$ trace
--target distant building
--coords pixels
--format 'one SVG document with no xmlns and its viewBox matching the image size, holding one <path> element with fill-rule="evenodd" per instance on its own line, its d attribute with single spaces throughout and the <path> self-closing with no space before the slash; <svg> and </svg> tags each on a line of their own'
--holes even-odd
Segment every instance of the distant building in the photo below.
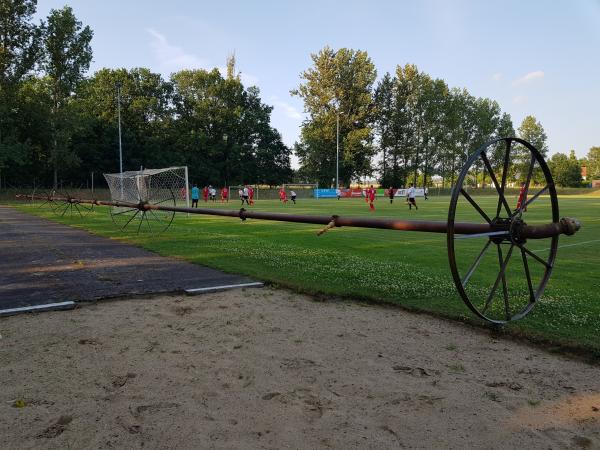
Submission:
<svg viewBox="0 0 600 450">
<path fill-rule="evenodd" d="M 583 181 L 587 181 L 587 167 L 586 165 L 582 165 L 581 168 L 581 176 Z"/>
</svg>

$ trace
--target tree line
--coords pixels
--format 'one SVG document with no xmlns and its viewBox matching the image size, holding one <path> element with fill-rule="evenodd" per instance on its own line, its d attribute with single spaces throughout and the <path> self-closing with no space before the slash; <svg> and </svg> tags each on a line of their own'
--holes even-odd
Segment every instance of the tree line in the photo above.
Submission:
<svg viewBox="0 0 600 450">
<path fill-rule="evenodd" d="M 46 20 L 36 25 L 31 21 L 36 9 L 36 0 L 0 0 L 0 172 L 5 184 L 21 185 L 34 183 L 38 185 L 81 184 L 91 173 L 118 172 L 118 110 L 116 85 L 120 84 L 120 99 L 124 169 L 135 170 L 144 167 L 187 165 L 194 181 L 217 185 L 233 185 L 251 181 L 266 184 L 276 184 L 291 180 L 290 148 L 285 146 L 279 133 L 270 123 L 272 107 L 262 102 L 258 87 L 244 87 L 236 70 L 234 57 L 229 57 L 225 76 L 217 70 L 183 70 L 171 75 L 168 80 L 146 68 L 122 69 L 102 69 L 86 78 L 92 56 L 92 30 L 80 22 L 69 7 L 51 11 Z"/>
<path fill-rule="evenodd" d="M 498 137 L 518 136 L 530 142 L 545 156 L 548 152 L 547 137 L 542 124 L 534 116 L 527 116 L 515 132 L 511 116 L 502 110 L 496 101 L 471 95 L 466 89 L 451 87 L 442 79 L 434 78 L 411 64 L 397 67 L 394 73 L 385 73 L 377 83 L 377 71 L 366 51 L 343 48 L 336 51 L 327 46 L 312 56 L 312 66 L 301 74 L 302 83 L 290 93 L 303 99 L 307 118 L 302 125 L 300 142 L 294 147 L 301 164 L 298 176 L 319 181 L 323 186 L 333 183 L 338 163 L 340 184 L 346 186 L 353 182 L 376 174 L 380 183 L 385 186 L 430 185 L 434 175 L 441 178 L 441 186 L 451 186 L 470 153 L 489 140 Z M 557 182 L 564 185 L 579 185 L 581 178 L 576 176 L 572 158 L 559 154 L 551 159 L 550 165 L 557 175 Z M 527 172 L 519 167 L 528 164 L 528 158 L 517 151 L 514 156 L 516 170 L 509 176 L 516 183 Z M 587 159 L 594 153 L 592 148 Z"/>
<path fill-rule="evenodd" d="M 0 183 L 50 185 L 84 183 L 91 173 L 118 172 L 119 164 L 117 84 L 120 95 L 124 170 L 187 164 L 193 181 L 218 185 L 233 185 L 248 182 L 275 185 L 286 182 L 318 182 L 322 186 L 333 186 L 338 163 L 337 150 L 339 144 L 339 180 L 344 186 L 375 175 L 384 186 L 430 185 L 434 176 L 445 186 L 452 185 L 468 154 L 491 138 L 518 135 L 536 146 L 545 156 L 548 150 L 544 128 L 533 116 L 526 117 L 515 132 L 510 115 L 502 111 L 497 101 L 472 96 L 466 89 L 455 88 L 407 63 L 378 79 L 374 63 L 365 51 L 344 48 L 336 50 L 326 47 L 312 55 L 312 66 L 300 74 L 301 84 L 290 92 L 303 100 L 307 117 L 302 124 L 299 142 L 290 150 L 270 122 L 273 108 L 262 101 L 258 87 L 244 87 L 236 70 L 234 57 L 228 58 L 226 75 L 214 70 L 181 70 L 166 79 L 146 68 L 120 69 L 103 68 L 90 76 L 86 75 L 93 57 L 91 44 L 94 32 L 78 20 L 70 7 L 54 10 L 39 24 L 33 23 L 37 0 L 0 0 Z M 558 153 L 549 161 L 559 184 L 576 185 L 581 181 L 575 166 L 587 165 L 589 176 L 600 176 L 600 150 L 595 146 L 584 161 Z M 293 150 L 299 158 L 301 168 L 293 172 L 290 159 Z"/>
</svg>

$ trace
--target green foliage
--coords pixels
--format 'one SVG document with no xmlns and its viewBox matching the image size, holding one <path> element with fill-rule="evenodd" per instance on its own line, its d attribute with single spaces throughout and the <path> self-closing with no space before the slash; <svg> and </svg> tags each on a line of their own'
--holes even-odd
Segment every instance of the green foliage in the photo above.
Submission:
<svg viewBox="0 0 600 450">
<path fill-rule="evenodd" d="M 588 179 L 600 179 L 600 146 L 591 147 L 587 155 L 587 161 Z"/>
<path fill-rule="evenodd" d="M 352 180 L 371 173 L 371 159 L 374 155 L 372 120 L 372 87 L 376 77 L 376 68 L 365 51 L 343 48 L 336 51 L 327 46 L 318 53 L 311 55 L 314 65 L 300 75 L 305 82 L 290 93 L 303 99 L 309 118 L 302 127 L 300 144 L 295 148 L 304 172 L 324 186 L 331 185 L 332 176 L 336 173 L 336 139 L 339 119 L 339 173 L 341 185 L 348 186 Z"/>
<path fill-rule="evenodd" d="M 577 159 L 573 150 L 572 149 L 569 156 L 562 153 L 557 153 L 552 156 L 548 164 L 552 173 L 555 183 L 564 187 L 576 187 L 580 186 L 581 180 L 581 167 L 579 162 Z"/>
<path fill-rule="evenodd" d="M 40 46 L 41 28 L 31 23 L 32 18 L 36 8 L 36 0 L 0 0 L 0 169 L 10 166 L 21 165 L 26 157 L 27 145 L 19 136 L 17 130 L 22 113 L 18 95 L 19 85 L 36 64 L 40 53 Z"/>
<path fill-rule="evenodd" d="M 379 144 L 382 152 L 381 181 L 384 185 L 403 186 L 409 182 L 428 185 L 432 174 L 438 174 L 452 181 L 469 153 L 493 137 L 507 133 L 512 134 L 512 122 L 507 114 L 500 116 L 500 107 L 495 101 L 473 97 L 464 89 L 449 89 L 445 81 L 440 79 L 433 79 L 425 73 L 419 71 L 416 66 L 408 64 L 403 67 L 398 66 L 394 77 L 387 73 L 375 89 L 375 127 L 379 136 Z"/>
</svg>

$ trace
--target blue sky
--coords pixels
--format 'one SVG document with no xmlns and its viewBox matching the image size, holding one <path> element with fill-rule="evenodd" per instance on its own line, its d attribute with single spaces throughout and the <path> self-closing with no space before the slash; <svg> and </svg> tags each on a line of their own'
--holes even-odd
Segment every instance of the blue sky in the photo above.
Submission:
<svg viewBox="0 0 600 450">
<path fill-rule="evenodd" d="M 297 140 L 302 119 L 303 103 L 288 92 L 300 83 L 299 74 L 311 65 L 310 55 L 326 45 L 366 50 L 377 67 L 379 77 L 399 64 L 413 63 L 432 76 L 445 79 L 451 87 L 465 87 L 474 95 L 496 99 L 503 110 L 511 114 L 516 129 L 526 115 L 534 115 L 545 128 L 551 153 L 575 150 L 578 156 L 584 156 L 591 146 L 600 146 L 600 0 L 514 1 L 352 1 L 307 0 L 299 1 L 148 1 L 38 0 L 38 17 L 46 17 L 50 9 L 70 5 L 79 19 L 94 30 L 92 71 L 105 67 L 147 67 L 168 77 L 171 72 L 186 68 L 224 67 L 228 53 L 235 51 L 243 82 L 259 86 L 263 101 L 274 106 L 272 121 L 289 146 Z"/>
</svg>

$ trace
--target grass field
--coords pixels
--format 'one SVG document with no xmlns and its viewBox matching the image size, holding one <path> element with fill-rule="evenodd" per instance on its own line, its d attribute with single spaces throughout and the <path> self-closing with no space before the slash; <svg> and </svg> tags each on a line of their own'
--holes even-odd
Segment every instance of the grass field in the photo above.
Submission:
<svg viewBox="0 0 600 450">
<path fill-rule="evenodd" d="M 226 271 L 244 274 L 279 285 L 314 294 L 320 293 L 356 299 L 398 304 L 410 309 L 432 312 L 443 316 L 479 323 L 458 296 L 449 269 L 445 235 L 424 233 L 352 228 L 336 228 L 317 238 L 320 226 L 253 220 L 244 221 L 222 217 L 177 215 L 170 230 L 158 236 L 135 233 L 137 226 L 122 232 L 115 228 L 106 208 L 99 208 L 83 219 L 77 215 L 58 217 L 49 210 L 22 205 L 21 209 L 67 224 L 83 228 L 99 235 L 131 242 L 162 255 L 173 256 Z M 561 236 L 555 269 L 542 299 L 525 319 L 506 326 L 507 332 L 546 342 L 550 346 L 558 345 L 582 349 L 589 355 L 600 357 L 600 196 L 566 196 L 559 199 L 561 217 L 578 217 L 584 226 L 574 237 Z M 387 200 L 378 199 L 375 212 L 371 213 L 362 199 L 324 200 L 299 200 L 298 205 L 283 205 L 276 201 L 258 201 L 253 210 L 313 214 L 442 220 L 447 220 L 449 197 L 433 197 L 427 201 L 419 200 L 420 210 L 411 212 L 399 198 L 391 206 Z M 498 272 L 497 254 L 489 252 L 480 273 L 473 277 L 471 293 L 486 292 Z M 517 297 L 526 290 L 520 253 L 510 261 L 508 279 L 515 281 L 508 289 Z M 460 265 L 468 268 L 485 241 L 469 239 L 460 242 Z M 549 199 L 541 197 L 526 214 L 528 222 L 548 222 Z M 461 204 L 458 213 L 459 220 L 482 222 L 472 208 Z M 543 256 L 549 241 L 529 242 L 531 250 Z M 492 197 L 478 197 L 486 211 L 495 209 L 496 199 Z M 207 205 L 215 208 L 238 209 L 239 201 Z M 538 277 L 542 270 L 533 263 L 531 272 Z M 501 307 L 499 296 L 494 303 Z"/>
</svg>

